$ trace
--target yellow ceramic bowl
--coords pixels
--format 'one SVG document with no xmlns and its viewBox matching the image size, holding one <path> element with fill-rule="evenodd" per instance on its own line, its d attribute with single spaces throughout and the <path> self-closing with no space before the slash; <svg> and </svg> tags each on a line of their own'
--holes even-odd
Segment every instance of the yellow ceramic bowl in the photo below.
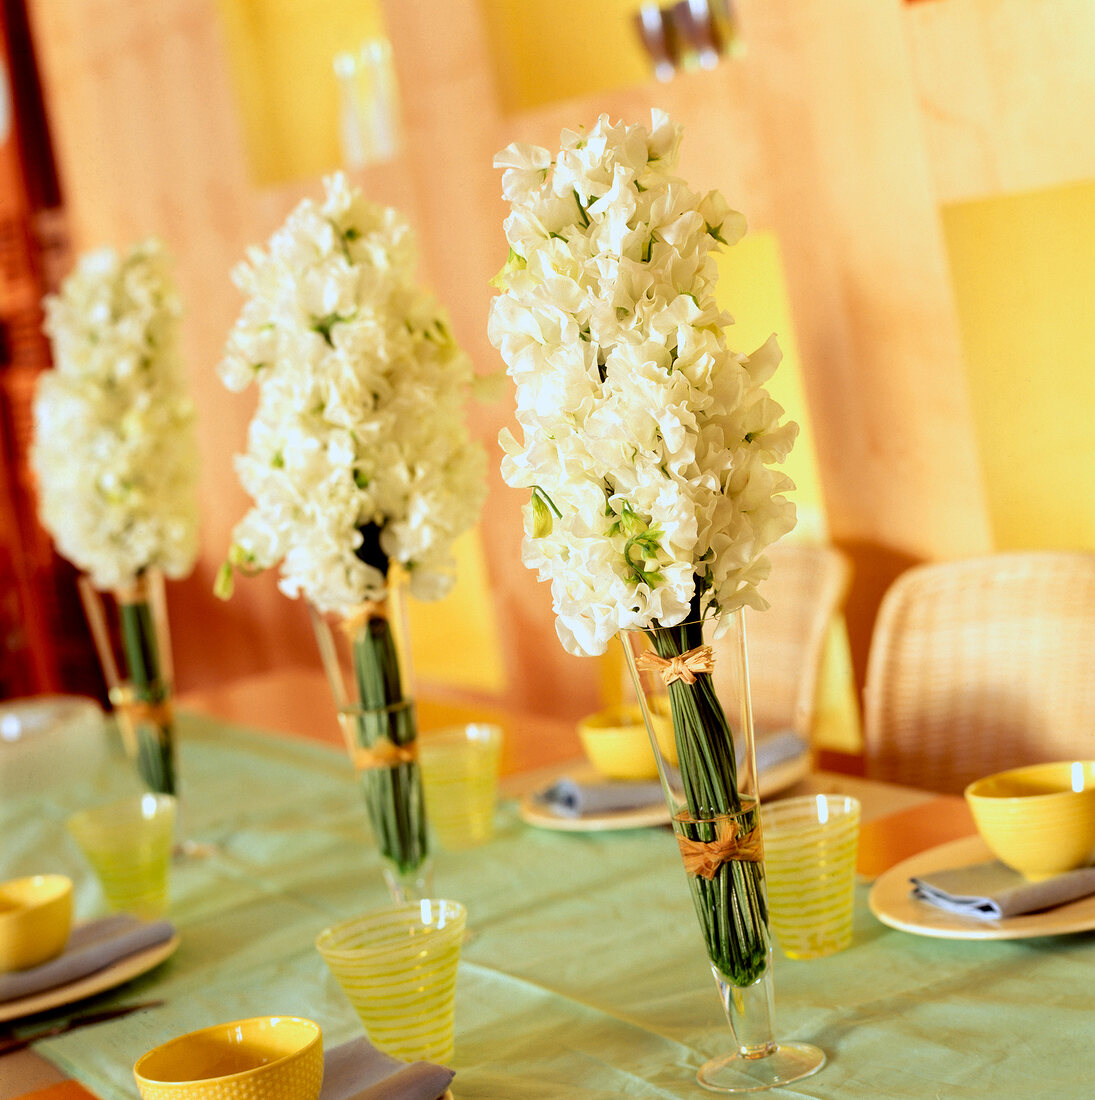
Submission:
<svg viewBox="0 0 1095 1100">
<path fill-rule="evenodd" d="M 71 878 L 58 874 L 45 874 L 11 880 L 0 884 L 0 972 L 26 969 L 48 961 L 62 953 L 71 929 L 73 884 Z"/>
<path fill-rule="evenodd" d="M 1001 772 L 973 782 L 964 792 L 981 836 L 998 859 L 1030 879 L 1044 878 L 1090 864 L 1095 858 L 1095 761 L 1065 761 L 1032 765 Z"/>
<path fill-rule="evenodd" d="M 598 772 L 608 778 L 627 780 L 653 779 L 657 777 L 657 766 L 639 705 L 623 705 L 592 715 L 578 722 L 578 732 L 585 753 Z M 655 731 L 662 751 L 674 767 L 677 762 L 671 722 L 666 705 L 666 714 L 655 713 Z"/>
<path fill-rule="evenodd" d="M 134 1076 L 143 1100 L 218 1100 L 317 1100 L 322 1084 L 324 1066 L 321 1028 L 314 1021 L 294 1017 L 265 1016 L 216 1025 L 174 1038 L 143 1055 L 134 1065 Z"/>
</svg>

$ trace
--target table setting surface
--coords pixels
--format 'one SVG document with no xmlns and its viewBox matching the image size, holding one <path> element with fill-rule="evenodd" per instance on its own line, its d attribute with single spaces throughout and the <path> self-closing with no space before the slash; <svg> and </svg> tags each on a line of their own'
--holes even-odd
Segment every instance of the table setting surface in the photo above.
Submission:
<svg viewBox="0 0 1095 1100">
<path fill-rule="evenodd" d="M 435 895 L 464 903 L 468 928 L 457 979 L 454 1098 L 703 1097 L 694 1072 L 704 1060 L 730 1049 L 731 1037 L 718 1002 L 672 834 L 666 827 L 565 833 L 528 824 L 512 791 L 499 803 L 494 838 L 473 850 L 436 853 Z M 264 1014 L 300 1015 L 320 1023 L 328 1049 L 363 1034 L 360 1022 L 314 948 L 316 935 L 331 924 L 389 902 L 358 789 L 346 757 L 335 748 L 185 713 L 179 719 L 182 827 L 207 853 L 174 862 L 170 916 L 180 942 L 155 968 L 97 996 L 8 1023 L 17 1032 L 100 1007 L 157 999 L 162 1005 L 38 1042 L 35 1053 L 102 1100 L 134 1100 L 133 1064 L 141 1054 L 174 1035 L 220 1021 Z M 852 946 L 828 958 L 795 962 L 774 949 L 777 1034 L 818 1044 L 829 1062 L 814 1078 L 769 1093 L 775 1097 L 1081 1096 L 1095 1063 L 1088 1035 L 1095 946 L 1084 933 L 964 942 L 889 927 L 870 912 L 872 880 L 920 846 L 921 851 L 972 832 L 955 801 L 841 776 L 811 775 L 796 791 L 853 789 L 866 797 Z M 107 761 L 80 783 L 6 798 L 0 806 L 4 875 L 57 871 L 75 878 L 77 922 L 102 915 L 96 885 L 64 831 L 65 816 L 129 780 L 121 759 Z M 22 1090 L 0 1062 L 0 1098 L 18 1096 Z"/>
</svg>

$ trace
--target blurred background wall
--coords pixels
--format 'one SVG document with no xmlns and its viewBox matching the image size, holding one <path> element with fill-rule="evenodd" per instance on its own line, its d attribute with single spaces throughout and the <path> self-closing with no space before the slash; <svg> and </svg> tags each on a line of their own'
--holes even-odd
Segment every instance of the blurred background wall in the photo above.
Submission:
<svg viewBox="0 0 1095 1100">
<path fill-rule="evenodd" d="M 845 621 L 834 626 L 828 691 L 845 709 L 831 739 L 855 742 L 855 704 L 877 603 L 886 585 L 909 563 L 1005 547 L 1095 547 L 1095 438 L 1092 434 L 1095 268 L 1095 8 L 1085 0 L 736 0 L 721 59 L 708 68 L 691 61 L 661 82 L 636 28 L 637 1 L 382 0 L 4 0 L 9 29 L 24 11 L 42 90 L 43 119 L 8 132 L 8 154 L 24 156 L 47 124 L 56 183 L 50 225 L 62 224 L 67 255 L 156 233 L 174 252 L 185 309 L 184 350 L 201 419 L 203 551 L 194 575 L 169 591 L 179 689 L 214 685 L 277 667 L 319 667 L 305 607 L 278 594 L 273 575 L 242 581 L 229 604 L 213 600 L 212 581 L 247 502 L 231 470 L 251 413 L 250 398 L 227 394 L 214 372 L 241 301 L 228 276 L 248 245 L 262 242 L 326 171 L 345 166 L 371 198 L 399 206 L 419 232 L 422 276 L 449 308 L 457 336 L 484 375 L 501 366 L 485 335 L 492 276 L 506 259 L 500 181 L 491 156 L 513 140 L 557 147 L 560 129 L 593 124 L 598 114 L 645 123 L 656 106 L 684 125 L 681 173 L 697 189 L 717 188 L 750 219 L 751 235 L 721 261 L 724 304 L 738 319 L 730 343 L 747 352 L 775 330 L 787 355 L 773 389 L 804 432 L 791 464 L 802 522 L 794 538 L 836 543 L 855 567 Z M 496 433 L 512 419 L 510 390 L 500 401 L 468 412 L 491 457 L 491 493 L 480 527 L 461 544 L 461 582 L 450 599 L 415 611 L 416 671 L 426 691 L 570 718 L 594 709 L 610 676 L 599 661 L 569 657 L 556 642 L 549 594 L 520 563 L 520 495 L 500 483 Z M 59 609 L 70 581 L 27 518 L 19 417 L 38 358 L 22 371 L 4 365 L 9 513 L 3 548 L 7 594 L 24 592 L 46 567 Z M 5 691 L 71 689 L 80 656 L 59 663 L 55 642 L 82 629 L 59 611 L 20 643 L 35 658 Z"/>
</svg>

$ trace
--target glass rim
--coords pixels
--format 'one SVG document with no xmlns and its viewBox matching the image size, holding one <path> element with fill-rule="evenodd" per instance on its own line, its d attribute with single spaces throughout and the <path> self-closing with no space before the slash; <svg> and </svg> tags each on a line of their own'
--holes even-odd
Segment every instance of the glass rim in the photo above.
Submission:
<svg viewBox="0 0 1095 1100">
<path fill-rule="evenodd" d="M 491 746 L 502 741 L 503 729 L 499 723 L 489 722 L 468 722 L 454 724 L 430 730 L 420 730 L 417 737 L 420 756 L 428 744 L 449 746 L 454 745 L 468 745 Z"/>
<path fill-rule="evenodd" d="M 467 910 L 461 902 L 443 898 L 424 898 L 419 900 L 375 909 L 341 921 L 321 931 L 315 938 L 315 946 L 321 953 L 335 957 L 357 955 L 364 949 L 341 947 L 331 943 L 338 936 L 356 927 L 421 912 L 424 905 L 441 908 L 444 919 L 442 923 L 422 922 L 420 927 L 432 931 L 443 932 L 466 920 Z M 387 951 L 387 945 L 380 945 L 379 949 Z"/>
<path fill-rule="evenodd" d="M 824 803 L 831 814 L 835 811 L 835 818 L 843 819 L 861 814 L 862 806 L 859 799 L 851 795 L 824 792 L 816 794 L 803 795 L 785 799 L 773 799 L 765 802 L 762 812 L 765 819 L 765 826 L 769 827 L 773 818 L 783 817 L 795 820 L 795 824 L 806 824 L 825 825 L 827 821 L 821 820 L 816 812 L 819 806 Z M 802 811 L 814 811 L 813 816 L 808 819 L 805 814 L 795 818 Z"/>
<path fill-rule="evenodd" d="M 147 804 L 146 800 L 150 799 L 155 801 L 156 816 L 169 809 L 177 808 L 178 798 L 174 795 L 164 792 L 145 791 L 107 802 L 86 807 L 71 814 L 65 819 L 68 824 L 79 821 L 92 822 L 111 814 L 120 814 L 124 817 L 127 811 L 136 810 L 139 817 L 148 821 L 150 817 L 139 810 Z"/>
<path fill-rule="evenodd" d="M 740 616 L 747 605 L 743 604 L 732 609 L 721 609 L 716 612 L 708 612 L 697 618 L 685 618 L 671 624 L 652 623 L 642 626 L 619 627 L 617 633 L 621 636 L 626 637 L 634 634 L 647 635 L 651 632 L 662 632 L 676 630 L 682 627 L 690 627 L 694 626 L 705 627 Z"/>
</svg>

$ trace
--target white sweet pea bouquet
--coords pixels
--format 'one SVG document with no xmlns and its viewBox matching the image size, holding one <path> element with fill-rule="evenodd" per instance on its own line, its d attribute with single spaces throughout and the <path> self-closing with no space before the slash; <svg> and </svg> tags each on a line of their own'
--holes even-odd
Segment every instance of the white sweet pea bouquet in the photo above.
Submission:
<svg viewBox="0 0 1095 1100">
<path fill-rule="evenodd" d="M 34 438 L 29 457 L 39 485 L 39 516 L 61 555 L 85 572 L 97 590 L 131 587 L 145 570 L 158 567 L 169 578 L 181 578 L 192 570 L 198 547 L 197 458 L 193 405 L 188 395 L 178 349 L 179 303 L 162 243 L 150 238 L 122 254 L 107 248 L 83 255 L 57 295 L 45 298 L 45 330 L 51 341 L 54 368 L 41 373 L 34 403 Z"/>
<path fill-rule="evenodd" d="M 511 212 L 505 223 L 511 257 L 497 280 L 503 292 L 492 304 L 488 332 L 515 383 L 522 440 L 503 430 L 503 477 L 509 485 L 532 490 L 525 512 L 524 562 L 551 583 L 559 636 L 569 652 L 599 654 L 618 630 L 671 623 L 748 605 L 765 606 L 755 588 L 768 572 L 762 551 L 794 526 L 795 507 L 780 494 L 794 486 L 772 467 L 789 453 L 798 427 L 780 421 L 783 411 L 761 388 L 781 359 L 774 339 L 747 357 L 728 348 L 723 328 L 733 320 L 716 306 L 714 250 L 741 238 L 746 223 L 716 192 L 698 196 L 674 173 L 681 131 L 665 114 L 654 112 L 652 129 L 609 122 L 603 115 L 590 132 L 565 131 L 557 157 L 542 148 L 513 144 L 496 157 Z"/>
<path fill-rule="evenodd" d="M 396 211 L 367 201 L 339 174 L 326 180 L 324 201 L 303 200 L 264 250 L 253 248 L 233 278 L 248 298 L 229 338 L 219 375 L 230 390 L 241 391 L 253 382 L 260 391 L 245 453 L 236 459 L 237 473 L 255 504 L 237 526 L 219 590 L 229 592 L 232 566 L 250 572 L 281 563 L 281 589 L 292 598 L 302 594 L 320 611 L 348 614 L 365 600 L 381 600 L 387 592 L 389 564 L 398 562 L 408 573 L 411 594 L 420 599 L 440 599 L 454 584 L 453 540 L 477 521 L 486 490 L 483 449 L 469 438 L 462 412 L 473 377 L 471 362 L 453 340 L 444 310 L 415 281 L 416 252 L 410 227 Z"/>
<path fill-rule="evenodd" d="M 654 112 L 651 129 L 599 119 L 591 131 L 563 131 L 560 152 L 514 144 L 495 157 L 511 212 L 504 223 L 510 251 L 490 313 L 489 334 L 516 385 L 516 417 L 523 437 L 504 429 L 502 471 L 506 483 L 531 491 L 524 515 L 523 561 L 551 585 L 559 638 L 571 653 L 601 654 L 614 634 L 631 631 L 645 638 L 635 670 L 657 670 L 668 694 L 679 774 L 665 784 L 679 841 L 693 884 L 693 894 L 714 965 L 734 984 L 749 986 L 767 967 L 768 948 L 756 808 L 749 791 L 740 790 L 732 731 L 713 686 L 714 650 L 704 642 L 703 620 L 727 621 L 742 605 L 766 606 L 755 587 L 769 572 L 764 550 L 794 526 L 795 508 L 782 494 L 794 485 L 773 467 L 787 456 L 798 430 L 762 387 L 781 359 L 774 338 L 748 356 L 730 349 L 723 329 L 733 321 L 716 303 L 715 249 L 740 240 L 746 224 L 715 191 L 699 196 L 674 174 L 681 132 L 662 112 Z"/>
<path fill-rule="evenodd" d="M 34 436 L 30 458 L 38 482 L 40 518 L 60 553 L 82 571 L 79 588 L 125 740 L 144 781 L 154 790 L 173 793 L 176 787 L 169 644 L 162 577 L 177 579 L 190 574 L 198 551 L 197 451 L 194 408 L 187 391 L 178 344 L 180 307 L 164 246 L 153 237 L 121 253 L 107 248 L 83 255 L 57 295 L 45 298 L 45 330 L 51 341 L 54 368 L 41 373 L 34 404 Z M 116 610 L 118 639 L 115 651 L 107 606 Z"/>
<path fill-rule="evenodd" d="M 229 389 L 239 391 L 254 383 L 260 391 L 245 453 L 237 458 L 237 474 L 255 503 L 238 525 L 217 585 L 219 595 L 230 595 L 234 569 L 250 573 L 280 564 L 282 592 L 308 599 L 378 843 L 390 869 L 389 884 L 398 898 L 408 881 L 418 883 L 428 853 L 423 803 L 415 751 L 416 723 L 388 610 L 395 573 L 408 577 L 410 595 L 427 600 L 444 596 L 455 582 L 454 539 L 477 522 L 486 491 L 485 455 L 466 429 L 462 410 L 474 378 L 470 361 L 453 339 L 444 310 L 415 281 L 416 254 L 410 227 L 396 211 L 367 201 L 340 173 L 326 180 L 324 199 L 302 201 L 263 249 L 253 248 L 233 278 L 248 297 L 229 339 L 219 373 Z M 324 624 L 327 614 L 342 620 L 338 638 L 349 641 L 356 696 L 349 704 L 331 655 L 336 645 Z"/>
</svg>

